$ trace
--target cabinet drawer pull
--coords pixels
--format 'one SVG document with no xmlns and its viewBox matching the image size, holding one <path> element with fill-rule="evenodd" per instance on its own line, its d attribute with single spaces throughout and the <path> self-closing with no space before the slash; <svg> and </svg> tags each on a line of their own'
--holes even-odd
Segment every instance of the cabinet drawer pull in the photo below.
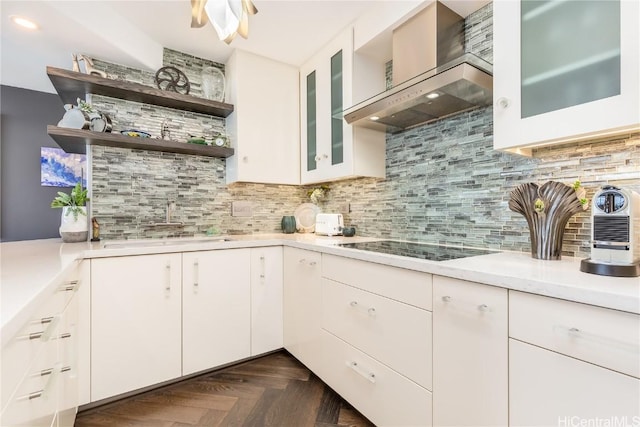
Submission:
<svg viewBox="0 0 640 427">
<path fill-rule="evenodd" d="M 307 264 L 310 266 L 314 266 L 318 263 L 315 261 L 311 261 Z"/>
<path fill-rule="evenodd" d="M 579 340 L 577 339 L 588 341 L 595 344 L 599 344 L 608 348 L 615 348 L 635 354 L 640 354 L 640 347 L 636 344 L 618 340 L 610 337 L 587 332 L 576 327 L 569 327 L 562 325 L 554 325 L 552 330 L 561 332 L 567 335 L 570 339 Z"/>
<path fill-rule="evenodd" d="M 483 311 L 483 312 L 490 311 L 489 306 L 485 304 L 482 304 L 478 306 L 478 310 Z"/>
<path fill-rule="evenodd" d="M 61 368 L 60 372 L 63 373 L 71 371 L 71 367 L 70 366 L 66 366 Z"/>
<path fill-rule="evenodd" d="M 48 341 L 56 326 L 59 321 L 59 317 L 57 315 L 56 317 L 46 318 L 41 319 L 40 323 L 49 325 L 44 330 L 28 334 L 25 338 L 29 340 L 37 340 L 39 339 L 43 341 Z"/>
<path fill-rule="evenodd" d="M 452 299 L 451 298 L 450 296 L 443 296 L 442 299 L 442 301 L 447 302 L 448 302 Z"/>
<path fill-rule="evenodd" d="M 376 309 L 374 307 L 364 308 L 366 307 L 361 307 L 358 302 L 354 300 L 349 303 L 350 306 L 356 309 L 361 309 L 364 311 L 366 311 L 369 316 L 374 317 L 375 317 L 376 313 Z"/>
<path fill-rule="evenodd" d="M 49 376 L 49 378 L 43 389 L 39 390 L 17 397 L 17 401 L 31 400 L 39 398 L 44 397 L 54 388 L 58 375 L 63 370 L 58 367 L 61 365 L 57 365 L 56 367 L 44 370 L 40 372 L 40 376 Z"/>
<path fill-rule="evenodd" d="M 372 383 L 376 383 L 376 378 L 375 374 L 371 372 L 367 372 L 366 370 L 359 366 L 359 364 L 355 361 L 348 361 L 347 360 L 346 365 L 359 375 L 361 376 L 367 380 Z"/>
<path fill-rule="evenodd" d="M 79 282 L 79 280 L 74 280 L 70 281 L 66 284 L 61 286 L 59 289 L 59 291 L 66 292 L 70 291 L 74 291 L 78 288 Z"/>
<path fill-rule="evenodd" d="M 59 335 L 59 338 L 62 339 L 70 338 L 71 337 L 71 333 L 66 332 L 68 333 L 63 333 Z"/>
</svg>

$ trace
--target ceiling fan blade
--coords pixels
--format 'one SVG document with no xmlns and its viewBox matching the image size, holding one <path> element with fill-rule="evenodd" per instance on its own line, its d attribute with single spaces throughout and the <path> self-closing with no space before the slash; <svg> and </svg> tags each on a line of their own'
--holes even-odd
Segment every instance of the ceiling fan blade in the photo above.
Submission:
<svg viewBox="0 0 640 427">
<path fill-rule="evenodd" d="M 241 36 L 246 39 L 248 38 L 249 28 L 249 21 L 248 14 L 243 11 L 237 31 L 237 33 Z"/>
<path fill-rule="evenodd" d="M 191 28 L 200 28 L 204 26 L 208 23 L 208 17 L 204 10 L 207 0 L 191 0 L 191 11 L 192 17 L 191 24 Z"/>
<path fill-rule="evenodd" d="M 257 9 L 253 3 L 252 0 L 242 0 L 242 4 L 243 8 L 249 15 L 253 15 L 257 14 L 258 10 Z"/>
<path fill-rule="evenodd" d="M 236 32 L 234 32 L 231 34 L 223 40 L 226 44 L 230 44 L 238 33 Z"/>
</svg>

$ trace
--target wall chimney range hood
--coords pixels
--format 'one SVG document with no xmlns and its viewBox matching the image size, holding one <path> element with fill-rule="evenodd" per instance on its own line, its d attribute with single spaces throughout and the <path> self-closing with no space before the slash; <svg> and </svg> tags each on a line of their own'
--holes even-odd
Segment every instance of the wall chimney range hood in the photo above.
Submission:
<svg viewBox="0 0 640 427">
<path fill-rule="evenodd" d="M 347 123 L 357 126 L 394 132 L 437 120 L 455 114 L 492 103 L 492 65 L 472 54 L 464 52 L 464 19 L 439 2 L 434 2 L 393 31 L 393 64 L 392 75 L 393 87 L 344 111 L 343 115 Z"/>
</svg>

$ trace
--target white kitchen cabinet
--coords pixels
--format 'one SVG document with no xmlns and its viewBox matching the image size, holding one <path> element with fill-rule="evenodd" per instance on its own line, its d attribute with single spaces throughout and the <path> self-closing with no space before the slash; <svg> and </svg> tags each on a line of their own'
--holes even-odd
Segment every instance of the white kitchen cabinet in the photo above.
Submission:
<svg viewBox="0 0 640 427">
<path fill-rule="evenodd" d="M 510 404 L 509 415 L 511 425 L 570 425 L 578 420 L 618 420 L 619 425 L 631 425 L 640 421 L 640 331 L 640 315 L 515 291 L 509 291 L 509 374 Z"/>
<path fill-rule="evenodd" d="M 281 246 L 272 247 L 252 248 L 251 253 L 251 355 L 253 356 L 279 349 L 283 347 L 283 250 Z"/>
<path fill-rule="evenodd" d="M 507 425 L 508 419 L 508 295 L 505 289 L 434 275 L 433 287 L 433 425 L 450 426 Z"/>
<path fill-rule="evenodd" d="M 182 280 L 181 253 L 91 259 L 91 399 L 95 401 L 181 377 L 181 326 Z"/>
<path fill-rule="evenodd" d="M 236 48 L 226 65 L 226 101 L 234 105 L 234 111 L 226 119 L 226 129 L 234 151 L 234 155 L 226 159 L 227 183 L 238 182 L 251 182 L 277 184 L 300 184 L 299 105 L 298 68 L 241 50 Z"/>
<path fill-rule="evenodd" d="M 182 375 L 190 374 L 246 358 L 250 355 L 250 249 L 232 249 L 224 250 L 189 252 L 183 254 L 182 333 Z"/>
<path fill-rule="evenodd" d="M 357 128 L 345 123 L 342 111 L 353 104 L 353 28 L 350 27 L 326 45 L 300 68 L 300 108 L 301 184 L 307 184 L 342 179 L 359 176 L 385 178 L 385 133 L 363 128 Z"/>
<path fill-rule="evenodd" d="M 322 311 L 320 303 L 321 299 L 321 253 L 289 247 L 284 247 L 284 286 L 283 293 L 284 347 L 311 370 L 317 373 L 322 364 L 320 336 Z"/>
<path fill-rule="evenodd" d="M 640 421 L 640 383 L 638 379 L 532 345 L 513 339 L 509 339 L 509 351 L 510 425 L 517 426 L 579 425 L 634 425 Z M 601 420 L 600 424 L 593 420 Z"/>
<path fill-rule="evenodd" d="M 545 144 L 566 142 L 629 132 L 640 127 L 639 78 L 640 36 L 638 22 L 640 18 L 640 3 L 636 1 L 618 1 L 578 2 L 499 1 L 493 3 L 494 57 L 494 149 L 521 151 L 527 147 Z"/>
<path fill-rule="evenodd" d="M 70 272 L 45 290 L 48 295 L 45 302 L 24 325 L 18 333 L 8 341 L 2 349 L 2 374 L 1 378 L 2 396 L 0 426 L 42 426 L 73 425 L 78 404 L 78 366 L 79 356 L 78 313 L 81 302 L 78 297 L 77 290 L 89 285 L 79 266 L 74 266 Z"/>
</svg>

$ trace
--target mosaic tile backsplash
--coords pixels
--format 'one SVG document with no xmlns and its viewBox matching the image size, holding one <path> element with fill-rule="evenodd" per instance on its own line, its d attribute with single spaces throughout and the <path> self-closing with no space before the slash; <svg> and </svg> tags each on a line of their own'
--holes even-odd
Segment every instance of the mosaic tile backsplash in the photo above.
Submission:
<svg viewBox="0 0 640 427">
<path fill-rule="evenodd" d="M 640 133 L 619 138 L 536 149 L 531 158 L 492 150 L 492 107 L 462 113 L 448 119 L 387 136 L 386 180 L 356 179 L 331 183 L 327 199 L 319 204 L 324 212 L 342 212 L 347 223 L 356 226 L 359 235 L 450 244 L 461 244 L 507 250 L 529 251 L 529 232 L 524 218 L 508 209 L 509 192 L 522 183 L 555 180 L 570 184 L 577 179 L 581 180 L 590 197 L 604 183 L 627 187 L 640 192 Z M 282 215 L 290 215 L 300 203 L 309 201 L 306 195 L 308 187 L 241 183 L 225 185 L 225 160 L 196 156 L 92 146 L 92 212 L 100 220 L 103 239 L 143 238 L 200 235 L 211 229 L 224 234 L 279 232 Z M 116 125 L 146 127 L 158 135 L 161 119 L 170 118 L 178 137 L 190 132 L 219 129 L 225 125 L 223 120 L 104 98 L 93 102 L 114 113 Z M 491 3 L 466 19 L 467 50 L 490 60 L 492 56 L 491 8 Z M 590 222 L 589 211 L 573 216 L 567 227 L 563 249 L 565 255 L 589 256 Z M 199 71 L 208 62 L 167 49 L 164 62 L 195 68 L 188 74 L 198 88 Z M 177 202 L 172 220 L 184 222 L 183 228 L 153 227 L 151 223 L 164 221 L 167 201 Z M 249 201 L 253 209 L 252 217 L 231 217 L 232 201 Z M 132 73 L 146 84 L 152 85 L 140 70 L 126 70 L 110 64 L 109 73 Z M 348 202 L 351 213 L 342 211 Z"/>
</svg>

